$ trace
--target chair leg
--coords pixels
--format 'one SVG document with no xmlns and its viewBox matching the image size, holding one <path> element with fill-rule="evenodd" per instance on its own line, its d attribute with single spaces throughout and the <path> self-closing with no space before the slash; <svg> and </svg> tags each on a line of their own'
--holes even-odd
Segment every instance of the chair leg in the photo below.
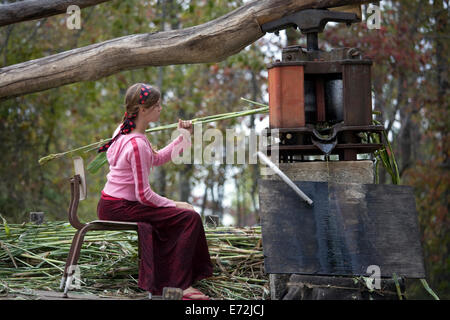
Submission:
<svg viewBox="0 0 450 320">
<path fill-rule="evenodd" d="M 81 229 L 77 232 L 77 236 L 74 239 L 73 251 L 70 258 L 67 268 L 69 269 L 73 266 L 77 265 L 81 249 L 84 239 L 85 234 L 88 230 L 89 229 L 89 225 L 87 225 Z M 68 272 L 67 276 L 64 291 L 64 296 L 67 296 L 67 292 L 69 291 L 73 278 L 73 276 L 75 272 L 74 270 L 70 270 L 70 275 Z"/>
<path fill-rule="evenodd" d="M 67 278 L 68 273 L 68 269 L 70 265 L 70 262 L 72 258 L 74 252 L 74 248 L 76 244 L 77 241 L 76 240 L 79 236 L 80 230 L 76 230 L 78 231 L 74 234 L 73 238 L 66 262 L 62 278 L 60 284 L 60 289 L 61 291 L 64 287 L 64 284 Z"/>
<path fill-rule="evenodd" d="M 93 226 L 88 224 L 76 232 L 73 238 L 68 257 L 66 263 L 63 276 L 61 280 L 60 287 L 61 291 L 64 286 L 64 297 L 66 297 L 71 285 L 75 271 L 71 267 L 77 265 L 85 235 L 90 228 L 92 230 Z M 138 257 L 139 263 L 141 258 L 141 248 L 139 244 L 139 233 L 138 236 Z"/>
</svg>

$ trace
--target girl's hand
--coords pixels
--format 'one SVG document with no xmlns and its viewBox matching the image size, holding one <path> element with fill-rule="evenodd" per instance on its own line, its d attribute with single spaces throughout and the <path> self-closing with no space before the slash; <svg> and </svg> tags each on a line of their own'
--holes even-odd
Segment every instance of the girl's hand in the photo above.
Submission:
<svg viewBox="0 0 450 320">
<path fill-rule="evenodd" d="M 179 119 L 178 122 L 178 129 L 182 128 L 185 129 L 189 131 L 192 136 L 193 133 L 193 128 L 192 121 L 190 120 L 183 120 Z"/>
<path fill-rule="evenodd" d="M 186 202 L 180 202 L 174 201 L 176 205 L 176 208 L 191 210 L 195 211 L 194 207 L 190 204 Z"/>
</svg>

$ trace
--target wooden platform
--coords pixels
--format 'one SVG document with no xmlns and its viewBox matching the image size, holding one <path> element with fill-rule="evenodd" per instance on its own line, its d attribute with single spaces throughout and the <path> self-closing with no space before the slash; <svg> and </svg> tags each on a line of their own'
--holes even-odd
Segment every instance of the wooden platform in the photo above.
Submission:
<svg viewBox="0 0 450 320">
<path fill-rule="evenodd" d="M 90 294 L 74 292 L 69 292 L 68 296 L 67 298 L 63 297 L 63 293 L 55 291 L 35 290 L 31 290 L 27 291 L 25 290 L 23 291 L 10 293 L 5 296 L 0 296 L 0 300 L 148 300 L 148 294 L 144 293 L 140 294 L 136 294 L 128 296 L 111 296 Z"/>
</svg>

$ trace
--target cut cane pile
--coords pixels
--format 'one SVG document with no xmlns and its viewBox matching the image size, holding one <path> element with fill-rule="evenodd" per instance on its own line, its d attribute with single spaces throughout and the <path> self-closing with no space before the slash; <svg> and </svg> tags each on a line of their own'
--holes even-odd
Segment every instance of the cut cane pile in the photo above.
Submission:
<svg viewBox="0 0 450 320">
<path fill-rule="evenodd" d="M 0 227 L 0 295 L 30 294 L 36 290 L 45 290 L 58 291 L 62 275 L 73 236 L 76 230 L 67 222 L 49 222 L 41 225 L 27 224 L 8 224 L 4 220 Z M 263 257 L 260 227 L 246 228 L 223 227 L 213 228 L 204 227 L 214 269 L 214 276 L 198 282 L 195 286 L 214 299 L 269 299 L 268 278 L 263 269 Z M 73 292 L 95 294 L 101 297 L 145 297 L 146 293 L 137 287 L 138 271 L 138 256 L 137 235 L 136 231 L 91 231 L 86 234 L 78 263 L 81 277 L 81 287 Z"/>
</svg>

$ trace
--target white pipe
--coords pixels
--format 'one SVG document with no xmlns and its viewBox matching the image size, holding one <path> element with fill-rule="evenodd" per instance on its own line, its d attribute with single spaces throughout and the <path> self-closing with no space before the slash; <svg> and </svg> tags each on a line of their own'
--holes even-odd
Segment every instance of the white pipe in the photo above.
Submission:
<svg viewBox="0 0 450 320">
<path fill-rule="evenodd" d="M 257 154 L 261 160 L 269 166 L 277 175 L 295 191 L 302 199 L 310 205 L 314 204 L 312 199 L 311 199 L 297 187 L 294 182 L 281 171 L 271 160 L 258 150 Z"/>
</svg>

